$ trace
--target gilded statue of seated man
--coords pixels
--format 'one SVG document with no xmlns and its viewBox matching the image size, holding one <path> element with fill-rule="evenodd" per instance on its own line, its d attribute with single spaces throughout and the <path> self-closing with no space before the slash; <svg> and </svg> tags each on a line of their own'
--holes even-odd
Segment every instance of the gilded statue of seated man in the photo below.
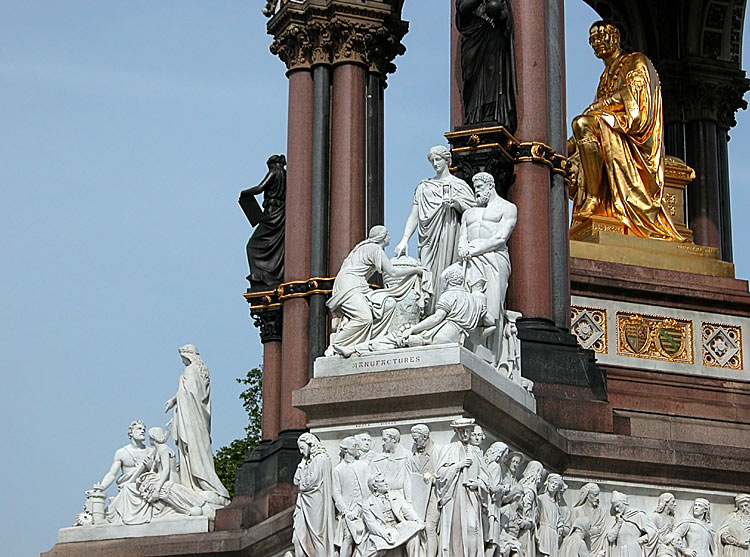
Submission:
<svg viewBox="0 0 750 557">
<path fill-rule="evenodd" d="M 574 201 L 573 220 L 582 221 L 593 216 L 605 216 L 617 219 L 626 227 L 626 233 L 642 237 L 684 241 L 677 231 L 662 202 L 664 183 L 664 162 L 663 119 L 661 88 L 658 75 L 651 61 L 642 53 L 626 53 L 621 50 L 619 31 L 614 25 L 599 20 L 590 27 L 589 40 L 596 56 L 604 62 L 605 68 L 600 78 L 595 100 L 572 124 L 573 136 L 569 141 L 569 153 L 574 171 L 572 195 Z"/>
</svg>

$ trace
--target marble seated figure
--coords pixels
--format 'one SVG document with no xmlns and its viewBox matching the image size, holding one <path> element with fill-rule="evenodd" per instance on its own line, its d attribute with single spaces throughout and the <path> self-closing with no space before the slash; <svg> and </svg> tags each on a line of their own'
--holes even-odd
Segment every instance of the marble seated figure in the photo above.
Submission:
<svg viewBox="0 0 750 557">
<path fill-rule="evenodd" d="M 395 267 L 385 254 L 384 248 L 389 245 L 390 237 L 385 226 L 377 225 L 370 230 L 368 238 L 356 245 L 343 262 L 334 282 L 332 296 L 326 303 L 333 317 L 331 340 L 325 355 L 343 354 L 350 348 L 368 343 L 387 334 L 396 303 L 407 296 L 415 288 L 420 289 L 423 269 L 418 266 Z M 398 286 L 373 291 L 369 286 L 367 279 L 376 272 L 384 273 L 390 276 L 405 279 Z"/>
<path fill-rule="evenodd" d="M 366 557 L 379 557 L 388 555 L 390 551 L 402 547 L 406 550 L 406 557 L 420 557 L 420 541 L 419 532 L 424 529 L 424 524 L 410 503 L 406 501 L 403 494 L 398 490 L 390 490 L 387 479 L 381 474 L 377 473 L 368 479 L 368 485 L 371 491 L 371 495 L 365 502 L 363 506 L 363 518 L 367 531 L 366 539 L 361 548 L 361 556 Z"/>
</svg>

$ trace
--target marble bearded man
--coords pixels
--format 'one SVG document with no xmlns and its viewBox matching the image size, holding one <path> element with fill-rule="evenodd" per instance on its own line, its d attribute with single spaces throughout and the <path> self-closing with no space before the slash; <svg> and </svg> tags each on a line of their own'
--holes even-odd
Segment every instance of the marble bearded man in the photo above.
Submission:
<svg viewBox="0 0 750 557">
<path fill-rule="evenodd" d="M 431 315 L 442 291 L 440 278 L 444 270 L 458 259 L 458 237 L 461 214 L 474 205 L 474 194 L 467 183 L 451 174 L 449 170 L 451 159 L 450 151 L 445 146 L 434 146 L 429 150 L 428 158 L 436 173 L 435 177 L 420 181 L 415 191 L 413 205 L 405 227 L 403 237 L 395 249 L 395 256 L 406 255 L 408 242 L 416 229 L 418 233 L 418 258 L 422 266 L 428 271 L 423 280 L 423 286 L 430 296 L 425 313 Z"/>
<path fill-rule="evenodd" d="M 507 242 L 517 223 L 517 210 L 516 206 L 500 197 L 495 190 L 494 178 L 489 173 L 479 172 L 473 176 L 473 182 L 476 193 L 476 206 L 467 210 L 464 214 L 461 226 L 458 253 L 466 270 L 466 283 L 471 291 L 484 289 L 487 302 L 487 315 L 490 322 L 497 324 L 497 330 L 501 336 L 504 326 L 505 300 L 511 268 Z M 498 345 L 493 351 L 497 359 L 500 355 L 499 336 L 494 341 Z"/>
<path fill-rule="evenodd" d="M 480 449 L 469 442 L 471 433 L 474 428 L 474 418 L 458 418 L 450 424 L 455 431 L 458 440 L 442 447 L 436 467 L 436 488 L 440 511 L 439 540 L 441 557 L 484 557 L 484 539 L 482 525 L 482 502 L 487 493 L 487 476 Z"/>
</svg>

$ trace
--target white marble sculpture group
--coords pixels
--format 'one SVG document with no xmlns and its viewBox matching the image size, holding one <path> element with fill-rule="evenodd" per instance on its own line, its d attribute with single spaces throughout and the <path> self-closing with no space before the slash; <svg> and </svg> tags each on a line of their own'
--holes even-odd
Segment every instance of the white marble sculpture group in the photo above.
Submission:
<svg viewBox="0 0 750 557">
<path fill-rule="evenodd" d="M 175 518 L 181 516 L 214 516 L 215 509 L 229 504 L 229 494 L 215 473 L 210 434 L 211 409 L 209 372 L 194 345 L 185 345 L 178 350 L 185 368 L 179 379 L 176 395 L 166 402 L 165 413 L 173 409 L 173 415 L 166 428 L 154 427 L 148 429 L 149 447 L 145 443 L 147 430 L 145 424 L 138 420 L 131 423 L 127 431 L 130 443 L 116 450 L 110 469 L 92 489 L 87 491 L 84 509 L 76 518 L 76 526 L 93 526 L 105 524 L 136 525 L 146 524 L 164 518 Z M 119 490 L 106 506 L 106 490 L 114 482 Z M 177 448 L 177 455 L 166 443 L 171 433 Z"/>
<path fill-rule="evenodd" d="M 510 271 L 507 242 L 516 224 L 517 215 L 516 206 L 497 195 L 493 176 L 482 171 L 472 176 L 473 188 L 450 173 L 451 153 L 444 145 L 429 149 L 428 158 L 436 173 L 433 178 L 422 180 L 417 186 L 411 211 L 393 259 L 387 258 L 384 249 L 391 242 L 388 232 L 384 226 L 374 226 L 366 239 L 355 246 L 344 261 L 336 278 L 328 306 L 333 316 L 333 331 L 326 356 L 349 356 L 401 347 L 456 343 L 465 345 L 512 380 L 521 383 L 520 346 L 515 321 L 521 314 L 506 310 L 505 301 Z M 386 277 L 386 289 L 371 290 L 367 279 L 378 271 Z M 418 234 L 418 259 L 407 257 L 408 241 L 416 230 Z"/>
<path fill-rule="evenodd" d="M 400 431 L 394 427 L 382 430 L 382 453 L 372 451 L 373 438 L 365 431 L 339 441 L 339 462 L 335 467 L 321 441 L 311 433 L 302 434 L 297 442 L 303 457 L 293 480 L 300 490 L 294 512 L 294 557 L 366 557 L 404 554 L 408 557 L 660 557 L 750 557 L 750 494 L 735 496 L 735 509 L 715 527 L 711 520 L 711 502 L 696 497 L 687 516 L 675 518 L 675 495 L 662 492 L 652 513 L 631 507 L 628 495 L 613 489 L 608 510 L 601 505 L 600 488 L 595 482 L 582 485 L 573 501 L 564 501 L 567 486 L 559 474 L 547 472 L 539 461 L 524 462 L 524 457 L 501 442 L 494 442 L 483 452 L 485 434 L 472 418 L 457 418 L 450 424 L 455 433 L 454 441 L 438 447 L 431 439 L 428 425 L 418 424 L 411 427 L 412 449 L 408 452 L 400 443 Z"/>
</svg>

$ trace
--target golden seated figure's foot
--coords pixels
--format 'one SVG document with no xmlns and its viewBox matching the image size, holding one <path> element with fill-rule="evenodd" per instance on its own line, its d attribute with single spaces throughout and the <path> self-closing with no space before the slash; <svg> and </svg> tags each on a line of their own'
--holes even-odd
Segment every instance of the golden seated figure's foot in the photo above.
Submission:
<svg viewBox="0 0 750 557">
<path fill-rule="evenodd" d="M 594 198 L 588 198 L 579 210 L 574 214 L 574 218 L 579 219 L 584 219 L 593 216 L 598 208 L 600 203 L 598 199 Z"/>
</svg>

